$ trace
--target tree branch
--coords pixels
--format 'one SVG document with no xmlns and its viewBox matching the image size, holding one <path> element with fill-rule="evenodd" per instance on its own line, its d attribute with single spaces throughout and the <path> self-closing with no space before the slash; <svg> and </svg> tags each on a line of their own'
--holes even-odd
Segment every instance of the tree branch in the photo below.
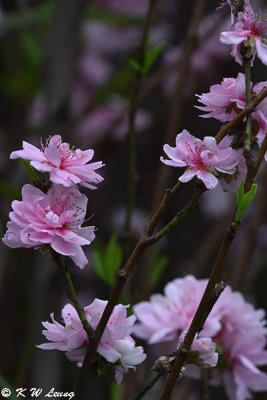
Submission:
<svg viewBox="0 0 267 400">
<path fill-rule="evenodd" d="M 149 241 L 146 242 L 147 238 L 152 234 L 155 228 L 168 206 L 182 188 L 183 184 L 179 180 L 171 190 L 167 190 L 158 208 L 155 212 L 148 224 L 142 236 L 139 240 L 125 265 L 119 270 L 114 288 L 113 289 L 107 305 L 103 313 L 95 333 L 95 341 L 88 344 L 87 352 L 74 390 L 76 395 L 83 391 L 92 375 L 90 369 L 91 365 L 93 365 L 97 350 L 97 348 L 109 319 L 112 312 L 118 300 L 127 279 L 130 275 L 137 259 L 144 249 L 150 245 Z M 262 146 L 267 146 L 267 136 L 257 155 L 255 163 L 258 167 L 255 166 L 253 170 L 255 174 L 250 184 L 251 185 L 257 172 L 259 165 L 259 154 L 261 154 L 261 161 L 264 156 Z M 239 113 L 231 123 L 231 128 L 238 124 L 240 121 Z M 249 106 L 244 109 L 245 115 L 251 111 Z M 257 104 L 266 97 L 267 93 L 267 88 L 265 97 L 261 95 L 261 99 Z M 226 135 L 228 130 L 224 130 L 224 135 L 220 140 Z M 232 232 L 233 228 L 231 227 L 230 231 Z M 230 233 L 228 237 L 232 237 Z M 196 196 L 194 192 L 193 197 Z M 218 133 L 215 138 L 217 139 Z M 191 199 L 189 203 L 193 200 Z"/>
<path fill-rule="evenodd" d="M 218 253 L 205 290 L 197 310 L 191 323 L 185 338 L 178 351 L 173 368 L 166 382 L 161 398 L 161 400 L 169 400 L 172 392 L 185 360 L 187 352 L 189 351 L 196 333 L 202 330 L 202 328 L 214 304 L 213 300 L 216 293 L 216 284 L 218 281 L 221 274 L 225 259 L 231 244 L 235 237 L 238 228 L 241 222 L 235 220 L 235 214 L 229 226 Z M 251 187 L 267 149 L 267 134 L 257 154 L 255 161 L 255 165 L 249 177 L 248 175 L 245 184 L 246 191 L 250 190 Z"/>
</svg>

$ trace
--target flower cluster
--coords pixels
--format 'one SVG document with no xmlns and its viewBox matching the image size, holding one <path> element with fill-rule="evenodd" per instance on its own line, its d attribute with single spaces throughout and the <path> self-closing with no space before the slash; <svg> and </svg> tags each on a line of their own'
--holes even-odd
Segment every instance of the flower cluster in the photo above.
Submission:
<svg viewBox="0 0 267 400">
<path fill-rule="evenodd" d="M 31 165 L 38 171 L 50 173 L 50 180 L 53 184 L 46 194 L 32 185 L 25 185 L 22 190 L 22 201 L 13 201 L 12 206 L 13 211 L 9 215 L 11 220 L 7 225 L 8 229 L 3 239 L 4 243 L 11 248 L 24 247 L 39 247 L 45 244 L 49 244 L 57 252 L 63 255 L 70 256 L 74 263 L 82 269 L 88 262 L 81 247 L 90 244 L 95 238 L 93 226 L 81 227 L 85 219 L 87 204 L 87 197 L 78 190 L 76 184 L 80 184 L 88 188 L 95 189 L 90 183 L 101 182 L 103 178 L 94 171 L 103 166 L 102 162 L 87 163 L 92 159 L 94 152 L 90 150 L 83 151 L 79 149 L 70 148 L 69 144 L 63 142 L 59 134 L 49 138 L 40 150 L 27 142 L 23 142 L 23 150 L 11 152 L 10 159 L 22 158 L 30 161 Z"/>
<path fill-rule="evenodd" d="M 126 306 L 119 304 L 116 305 L 105 329 L 102 337 L 98 346 L 97 351 L 107 362 L 115 364 L 115 378 L 118 383 L 122 383 L 123 374 L 128 372 L 130 368 L 135 370 L 135 366 L 143 362 L 146 357 L 141 346 L 135 346 L 135 342 L 131 336 L 136 318 L 134 315 L 127 317 Z M 65 352 L 66 357 L 72 361 L 76 361 L 80 367 L 85 357 L 88 340 L 87 335 L 83 327 L 76 311 L 72 305 L 68 304 L 62 310 L 62 316 L 63 324 L 58 323 L 54 318 L 54 314 L 51 314 L 52 323 L 46 322 L 42 323 L 45 329 L 42 332 L 49 342 L 36 347 L 47 350 L 52 350 L 56 349 Z M 84 311 L 88 321 L 91 325 L 93 329 L 96 329 L 105 308 L 107 301 L 96 299 L 92 303 L 84 308 Z"/>
<path fill-rule="evenodd" d="M 240 160 L 242 156 L 239 152 L 230 147 L 229 138 L 228 136 L 217 145 L 215 137 L 206 136 L 203 141 L 191 135 L 186 129 L 176 136 L 176 146 L 172 147 L 166 144 L 163 148 L 170 160 L 161 157 L 161 161 L 167 165 L 177 167 L 188 167 L 183 175 L 178 178 L 182 182 L 187 182 L 196 176 L 203 181 L 207 189 L 212 189 L 216 187 L 218 180 L 215 175 L 221 174 L 232 175 L 237 173 Z"/>
<path fill-rule="evenodd" d="M 250 47 L 252 52 L 252 57 L 251 62 L 253 63 L 256 53 L 261 61 L 267 66 L 267 48 L 266 39 L 263 38 L 264 28 L 264 20 L 256 17 L 249 3 L 249 1 L 245 1 L 244 12 L 239 12 L 234 22 L 233 27 L 233 31 L 227 31 L 221 33 L 220 39 L 222 43 L 232 45 L 232 55 L 238 63 L 242 65 L 243 61 L 243 57 L 245 53 L 243 47 L 247 48 Z"/>
<path fill-rule="evenodd" d="M 258 367 L 267 364 L 267 351 L 265 351 L 267 331 L 265 325 L 265 314 L 263 310 L 257 310 L 250 304 L 246 302 L 240 293 L 232 291 L 230 287 L 226 287 L 213 308 L 200 333 L 200 337 L 209 338 L 216 343 L 220 361 L 220 367 L 213 370 L 212 384 L 224 383 L 227 394 L 231 400 L 244 400 L 250 398 L 251 391 L 260 391 L 267 390 L 267 374 L 262 372 Z M 164 295 L 158 294 L 152 295 L 149 301 L 140 303 L 134 306 L 134 311 L 139 321 L 135 328 L 135 334 L 151 343 L 157 343 L 165 341 L 177 340 L 177 333 L 188 329 L 206 286 L 208 280 L 197 280 L 191 275 L 175 280 L 167 284 L 164 290 Z M 196 376 L 196 373 L 192 371 L 192 375 Z"/>
<path fill-rule="evenodd" d="M 204 118 L 210 118 L 212 117 L 222 122 L 231 121 L 246 105 L 246 91 L 245 76 L 243 73 L 239 73 L 237 78 L 224 78 L 221 84 L 212 85 L 210 88 L 210 92 L 197 95 L 199 102 L 203 104 L 203 106 L 197 106 L 197 108 L 208 113 L 201 116 Z M 267 97 L 258 105 L 256 110 L 252 112 L 251 117 L 253 123 L 253 127 L 258 143 L 261 144 L 267 132 Z M 267 80 L 254 85 L 251 82 L 252 95 L 258 95 L 263 88 L 267 86 Z"/>
<path fill-rule="evenodd" d="M 46 194 L 34 186 L 27 184 L 22 188 L 22 201 L 13 200 L 12 205 L 13 211 L 9 213 L 10 221 L 7 225 L 8 229 L 3 239 L 4 243 L 11 248 L 24 247 L 28 248 L 41 246 L 45 244 L 50 244 L 55 251 L 66 256 L 70 256 L 74 263 L 82 269 L 88 262 L 81 247 L 81 246 L 88 245 L 95 239 L 94 226 L 80 227 L 84 221 L 88 199 L 85 195 L 80 193 L 76 186 L 66 187 L 53 184 Z"/>
</svg>

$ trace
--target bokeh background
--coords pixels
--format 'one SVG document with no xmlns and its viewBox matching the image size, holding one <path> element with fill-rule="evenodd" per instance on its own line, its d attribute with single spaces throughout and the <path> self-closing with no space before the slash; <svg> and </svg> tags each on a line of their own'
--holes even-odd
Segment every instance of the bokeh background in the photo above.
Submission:
<svg viewBox="0 0 267 400">
<path fill-rule="evenodd" d="M 92 221 L 97 228 L 97 240 L 86 251 L 89 263 L 83 272 L 72 264 L 71 271 L 81 304 L 85 306 L 95 298 L 108 299 L 111 286 L 97 275 L 94 252 L 102 253 L 104 259 L 112 237 L 116 244 L 115 265 L 125 258 L 143 230 L 148 218 L 167 188 L 173 186 L 177 179 L 177 170 L 161 165 L 159 158 L 163 154 L 162 147 L 167 141 L 173 146 L 175 135 L 185 128 L 198 137 L 216 134 L 220 126 L 218 121 L 200 119 L 195 94 L 208 91 L 211 84 L 218 83 L 225 77 L 236 76 L 240 69 L 230 56 L 230 47 L 219 43 L 219 33 L 230 28 L 229 8 L 214 11 L 218 4 L 215 0 L 202 1 L 197 20 L 189 34 L 196 1 L 158 0 L 149 35 L 150 48 L 163 43 L 167 44 L 142 83 L 136 120 L 137 154 L 137 192 L 130 231 L 124 230 L 127 195 L 127 167 L 129 155 L 127 141 L 129 100 L 131 95 L 135 72 L 128 62 L 137 56 L 144 18 L 148 4 L 148 0 L 0 0 L 0 160 L 1 233 L 3 237 L 12 199 L 20 198 L 21 187 L 29 180 L 19 161 L 8 160 L 10 152 L 21 148 L 23 139 L 37 145 L 50 135 L 61 134 L 64 140 L 82 149 L 94 148 L 96 161 L 102 159 L 105 165 L 101 173 L 105 178 L 96 191 L 86 191 L 89 198 L 88 216 L 93 214 Z M 41 333 L 41 321 L 47 321 L 52 311 L 59 321 L 62 306 L 67 302 L 64 283 L 59 270 L 47 257 L 32 249 L 9 249 L 0 243 L 0 327 L 0 382 L 2 387 L 7 382 L 14 387 L 43 388 L 44 392 L 52 387 L 59 391 L 71 391 L 78 373 L 76 365 L 68 361 L 61 352 L 39 350 L 34 346 L 45 341 Z M 169 280 L 192 273 L 199 278 L 207 278 L 221 239 L 233 212 L 235 196 L 224 192 L 219 188 L 204 194 L 201 207 L 192 211 L 169 235 L 139 258 L 135 271 L 123 294 L 123 302 L 132 304 L 148 298 L 152 292 L 161 292 Z M 266 258 L 266 195 L 261 188 L 267 177 L 266 167 L 262 167 L 258 181 L 259 187 L 257 196 L 232 247 L 226 263 L 226 280 L 258 307 L 266 308 L 267 263 Z M 145 363 L 127 377 L 121 386 L 116 385 L 111 372 L 95 380 L 81 398 L 86 399 L 132 399 L 153 374 L 150 369 L 157 357 L 168 352 L 170 346 L 145 346 L 149 355 Z M 178 385 L 174 398 L 189 400 L 202 398 L 201 382 L 183 379 Z M 183 190 L 167 211 L 163 223 L 184 206 L 194 190 L 194 182 L 190 182 Z M 254 83 L 266 79 L 266 67 L 256 60 L 252 76 Z M 227 399 L 221 387 L 212 392 L 215 399 Z M 163 382 L 159 382 L 146 399 L 155 399 Z M 252 5 L 264 7 L 264 2 L 256 2 Z M 265 399 L 264 395 L 256 394 L 255 399 Z"/>
</svg>

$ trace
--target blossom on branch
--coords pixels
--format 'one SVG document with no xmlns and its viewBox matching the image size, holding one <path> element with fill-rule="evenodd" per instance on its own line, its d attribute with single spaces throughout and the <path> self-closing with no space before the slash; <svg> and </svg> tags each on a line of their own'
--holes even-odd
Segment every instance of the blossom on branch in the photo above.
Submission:
<svg viewBox="0 0 267 400">
<path fill-rule="evenodd" d="M 47 194 L 32 185 L 27 184 L 22 187 L 22 201 L 13 200 L 12 205 L 13 211 L 9 213 L 10 220 L 7 224 L 7 232 L 2 240 L 8 246 L 12 248 L 24 247 L 29 248 L 34 248 L 42 246 L 44 244 L 49 244 L 57 252 L 71 258 L 76 265 L 83 269 L 88 262 L 81 246 L 88 245 L 95 239 L 94 226 L 81 227 L 86 215 L 87 199 L 86 195 L 80 193 L 76 186 L 72 186 L 67 188 L 61 185 L 52 185 Z"/>
<path fill-rule="evenodd" d="M 226 391 L 230 400 L 245 400 L 251 398 L 251 391 L 262 391 L 267 390 L 267 374 L 261 371 L 258 366 L 267 365 L 267 353 L 265 349 L 267 336 L 265 314 L 263 310 L 257 310 L 250 304 L 245 301 L 241 293 L 234 292 L 227 286 L 215 304 L 204 325 L 203 329 L 199 334 L 199 338 L 210 338 L 216 344 L 219 357 L 218 366 L 213 371 L 211 384 L 217 385 L 222 382 L 225 386 Z M 198 280 L 189 275 L 183 278 L 177 279 L 167 284 L 164 290 L 164 295 L 156 294 L 151 296 L 150 301 L 142 302 L 132 307 L 139 321 L 135 328 L 135 335 L 152 343 L 175 340 L 174 349 L 177 345 L 178 334 L 188 329 L 199 304 L 208 280 Z M 195 370 L 190 370 L 191 366 L 187 369 L 187 375 L 200 376 L 199 369 L 197 375 Z"/>
<path fill-rule="evenodd" d="M 237 16 L 236 21 L 233 26 L 234 30 L 230 31 L 222 32 L 220 37 L 220 41 L 225 44 L 229 44 L 233 46 L 232 49 L 232 55 L 235 59 L 241 66 L 243 62 L 243 53 L 242 45 L 246 47 L 251 47 L 252 51 L 252 56 L 251 63 L 253 63 L 256 53 L 263 64 L 267 65 L 267 44 L 266 39 L 263 38 L 264 28 L 264 20 L 256 17 L 251 7 L 248 2 L 245 3 L 245 12 L 239 12 Z"/>
<path fill-rule="evenodd" d="M 218 360 L 218 354 L 216 351 L 216 345 L 211 338 L 200 337 L 196 334 L 190 349 L 190 351 L 186 359 L 187 364 L 192 363 L 190 364 L 195 364 L 202 367 L 216 367 Z M 183 331 L 179 338 L 178 349 L 182 344 L 187 333 L 187 331 Z M 197 352 L 197 356 L 194 355 L 195 352 Z"/>
<path fill-rule="evenodd" d="M 208 113 L 200 116 L 203 118 L 214 118 L 222 122 L 232 121 L 240 111 L 246 107 L 246 91 L 245 76 L 243 73 L 239 73 L 237 78 L 224 78 L 220 84 L 212 85 L 210 88 L 210 92 L 197 95 L 199 102 L 203 104 L 203 106 L 195 106 L 199 109 Z M 267 98 L 264 98 L 257 106 L 256 110 L 251 113 L 251 118 L 253 126 L 253 132 L 256 142 L 257 140 L 260 145 L 264 139 L 267 132 Z M 252 96 L 257 96 L 264 87 L 267 87 L 267 80 L 254 85 L 251 84 Z"/>
<path fill-rule="evenodd" d="M 203 181 L 207 189 L 212 189 L 217 186 L 218 180 L 215 175 L 219 173 L 232 175 L 236 173 L 236 167 L 239 162 L 239 156 L 238 152 L 230 147 L 225 147 L 223 140 L 218 146 L 215 138 L 207 136 L 203 140 L 203 141 L 191 135 L 186 129 L 176 136 L 176 146 L 172 147 L 167 144 L 165 144 L 163 148 L 170 160 L 161 157 L 161 161 L 167 165 L 177 167 L 188 167 L 184 174 L 178 178 L 182 182 L 187 182 L 196 176 Z"/>
<path fill-rule="evenodd" d="M 134 315 L 127 317 L 127 313 L 126 309 L 130 306 L 124 306 L 120 304 L 116 305 L 105 329 L 97 349 L 97 352 L 109 363 L 115 364 L 115 378 L 118 383 L 121 383 L 124 374 L 131 368 L 135 370 L 135 366 L 143 362 L 146 357 L 141 346 L 135 346 L 135 342 L 131 336 L 136 318 Z M 57 350 L 64 351 L 67 358 L 72 361 L 77 361 L 79 368 L 82 365 L 86 352 L 88 341 L 87 335 L 84 329 L 76 311 L 71 304 L 66 304 L 62 311 L 62 316 L 63 324 L 58 323 L 54 318 L 54 314 L 51 314 L 52 323 L 46 322 L 42 323 L 45 328 L 42 332 L 49 342 L 36 347 L 47 350 Z M 92 328 L 96 329 L 105 308 L 107 301 L 95 299 L 92 303 L 84 308 L 85 315 Z"/>
<path fill-rule="evenodd" d="M 63 185 L 67 187 L 71 186 L 74 184 L 81 184 L 81 185 L 94 190 L 96 187 L 90 184 L 100 182 L 104 179 L 97 173 L 95 171 L 103 166 L 102 161 L 92 163 L 88 164 L 88 163 L 93 157 L 94 151 L 90 149 L 83 151 L 79 149 L 70 148 L 69 143 L 62 142 L 61 135 L 54 135 L 47 140 L 45 145 L 42 145 L 41 150 L 27 142 L 23 141 L 23 150 L 11 152 L 10 159 L 22 158 L 30 161 L 32 166 L 38 171 L 50 173 L 50 180 L 54 183 Z"/>
</svg>

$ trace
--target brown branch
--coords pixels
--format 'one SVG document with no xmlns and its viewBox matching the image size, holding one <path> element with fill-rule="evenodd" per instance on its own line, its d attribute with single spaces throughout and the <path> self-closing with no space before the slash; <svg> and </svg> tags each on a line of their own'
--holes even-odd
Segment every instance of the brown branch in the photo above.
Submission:
<svg viewBox="0 0 267 400">
<path fill-rule="evenodd" d="M 169 400 L 174 387 L 180 373 L 186 357 L 187 352 L 189 351 L 196 333 L 202 330 L 202 328 L 214 304 L 212 300 L 216 294 L 216 284 L 220 277 L 223 268 L 224 262 L 231 244 L 235 237 L 236 233 L 241 221 L 235 221 L 235 213 L 224 238 L 222 242 L 218 253 L 205 290 L 197 310 L 194 316 L 184 340 L 179 349 L 171 372 L 167 380 L 160 400 Z M 255 164 L 250 175 L 247 178 L 245 184 L 246 191 L 250 190 L 256 175 L 267 149 L 267 134 L 258 152 L 255 160 Z"/>
<path fill-rule="evenodd" d="M 85 387 L 91 376 L 91 366 L 93 365 L 97 350 L 97 348 L 102 336 L 111 314 L 118 300 L 127 279 L 130 275 L 133 269 L 136 260 L 140 254 L 146 248 L 150 245 L 148 238 L 153 232 L 165 211 L 168 206 L 182 188 L 183 184 L 182 182 L 178 181 L 172 189 L 167 191 L 166 192 L 158 208 L 155 212 L 148 224 L 142 236 L 139 240 L 125 265 L 120 270 L 118 273 L 116 282 L 107 305 L 105 309 L 95 332 L 95 339 L 93 343 L 92 342 L 88 344 L 87 352 L 74 390 L 76 394 L 80 393 Z M 264 155 L 263 146 L 267 146 L 267 137 L 260 149 L 256 158 L 255 166 L 253 170 L 255 174 L 250 184 L 251 185 L 257 172 L 260 162 Z M 239 115 L 232 122 L 232 127 L 239 123 Z M 193 197 L 196 196 L 194 192 Z M 191 199 L 188 204 L 193 200 Z"/>
</svg>

